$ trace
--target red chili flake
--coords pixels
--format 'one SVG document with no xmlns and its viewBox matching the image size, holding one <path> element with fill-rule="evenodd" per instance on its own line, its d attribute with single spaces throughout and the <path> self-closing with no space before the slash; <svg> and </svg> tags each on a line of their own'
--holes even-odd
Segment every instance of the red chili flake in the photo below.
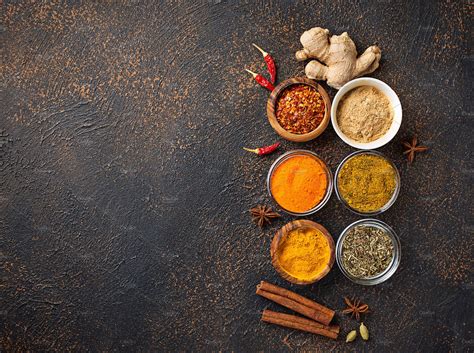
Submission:
<svg viewBox="0 0 474 353">
<path fill-rule="evenodd" d="M 279 124 L 286 130 L 295 134 L 306 134 L 316 129 L 321 123 L 325 114 L 325 104 L 321 95 L 314 87 L 303 84 L 299 84 L 290 86 L 284 90 L 277 101 L 276 108 L 276 117 Z"/>
</svg>

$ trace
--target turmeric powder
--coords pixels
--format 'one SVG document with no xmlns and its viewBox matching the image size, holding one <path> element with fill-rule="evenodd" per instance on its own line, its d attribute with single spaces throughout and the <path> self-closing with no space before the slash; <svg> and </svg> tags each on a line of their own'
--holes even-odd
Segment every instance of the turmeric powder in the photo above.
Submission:
<svg viewBox="0 0 474 353">
<path fill-rule="evenodd" d="M 270 189 L 273 197 L 278 204 L 283 208 L 291 212 L 302 213 L 310 210 L 320 203 L 325 196 L 328 185 L 328 176 L 325 169 L 320 160 L 313 156 L 307 155 L 296 155 L 289 158 L 276 167 L 271 177 L 270 184 Z"/>
<path fill-rule="evenodd" d="M 326 267 L 329 263 L 331 254 L 331 250 L 328 241 L 321 231 L 315 228 L 299 228 L 289 232 L 282 240 L 278 248 L 277 257 L 281 268 L 290 275 L 301 280 L 311 280 L 318 276 Z"/>
</svg>

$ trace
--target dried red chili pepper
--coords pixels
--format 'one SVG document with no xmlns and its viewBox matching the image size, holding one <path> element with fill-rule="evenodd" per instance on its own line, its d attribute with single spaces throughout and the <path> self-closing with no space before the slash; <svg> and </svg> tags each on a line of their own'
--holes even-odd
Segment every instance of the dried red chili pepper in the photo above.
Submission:
<svg viewBox="0 0 474 353">
<path fill-rule="evenodd" d="M 273 57 L 268 53 L 258 46 L 256 44 L 252 43 L 254 47 L 258 49 L 262 54 L 267 65 L 267 69 L 270 75 L 272 84 L 273 83 L 275 83 L 276 79 L 276 66 Z"/>
<path fill-rule="evenodd" d="M 250 152 L 255 153 L 259 155 L 265 155 L 269 154 L 273 152 L 280 146 L 280 142 L 277 142 L 271 145 L 258 148 L 254 149 L 245 148 L 245 146 L 243 149 Z"/>
<path fill-rule="evenodd" d="M 273 91 L 274 89 L 274 88 L 273 84 L 260 74 L 258 74 L 247 69 L 244 69 L 252 75 L 257 82 L 258 83 L 263 87 L 269 89 L 267 90 Z"/>
</svg>

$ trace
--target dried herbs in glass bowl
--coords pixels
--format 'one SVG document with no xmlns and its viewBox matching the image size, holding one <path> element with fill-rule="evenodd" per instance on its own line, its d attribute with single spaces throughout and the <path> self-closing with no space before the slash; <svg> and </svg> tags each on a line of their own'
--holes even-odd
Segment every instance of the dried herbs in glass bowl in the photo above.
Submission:
<svg viewBox="0 0 474 353">
<path fill-rule="evenodd" d="M 385 223 L 375 219 L 364 219 L 353 223 L 344 230 L 338 240 L 336 247 L 336 261 L 343 274 L 355 283 L 366 285 L 374 285 L 385 281 L 392 276 L 398 267 L 401 257 L 400 242 L 395 232 Z"/>
</svg>

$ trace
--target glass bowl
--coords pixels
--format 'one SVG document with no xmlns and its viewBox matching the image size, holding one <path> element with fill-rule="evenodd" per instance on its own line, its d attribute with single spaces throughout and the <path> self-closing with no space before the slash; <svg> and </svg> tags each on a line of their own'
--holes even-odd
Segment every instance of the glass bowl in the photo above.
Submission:
<svg viewBox="0 0 474 353">
<path fill-rule="evenodd" d="M 398 237 L 392 228 L 382 221 L 374 219 L 364 219 L 355 222 L 346 227 L 340 235 L 336 245 L 336 261 L 341 272 L 354 283 L 365 285 L 375 285 L 383 282 L 390 278 L 396 271 L 399 266 L 401 258 L 401 245 Z M 366 225 L 380 228 L 388 234 L 392 241 L 393 247 L 393 258 L 387 269 L 375 276 L 367 278 L 359 278 L 352 275 L 345 269 L 342 260 L 342 245 L 347 234 L 352 228 L 359 225 Z"/>
<path fill-rule="evenodd" d="M 333 185 L 333 179 L 332 174 L 329 168 L 324 160 L 315 153 L 311 151 L 305 150 L 294 150 L 285 153 L 276 159 L 274 163 L 271 166 L 268 173 L 266 182 L 267 184 L 267 190 L 269 194 L 273 200 L 282 210 L 291 215 L 298 216 L 306 216 L 314 213 L 321 209 L 328 201 L 332 193 Z M 326 172 L 328 183 L 325 194 L 322 200 L 312 208 L 306 211 L 302 212 L 296 212 L 288 210 L 283 207 L 277 202 L 272 193 L 271 188 L 271 178 L 274 172 L 279 165 L 283 162 L 293 157 L 299 155 L 303 155 L 310 156 L 318 160 L 321 164 Z"/>
<path fill-rule="evenodd" d="M 393 162 L 381 153 L 373 150 L 362 150 L 351 153 L 342 160 L 337 169 L 335 174 L 334 181 L 334 186 L 337 198 L 342 202 L 344 206 L 353 212 L 359 215 L 366 216 L 372 216 L 380 214 L 384 212 L 390 208 L 395 202 L 398 196 L 400 191 L 401 181 L 399 173 L 397 168 Z M 369 154 L 379 156 L 385 159 L 392 166 L 395 171 L 396 186 L 391 198 L 383 207 L 375 211 L 367 212 L 363 212 L 356 209 L 350 206 L 342 196 L 339 190 L 338 179 L 339 174 L 342 168 L 347 161 L 353 157 L 362 154 Z"/>
</svg>

